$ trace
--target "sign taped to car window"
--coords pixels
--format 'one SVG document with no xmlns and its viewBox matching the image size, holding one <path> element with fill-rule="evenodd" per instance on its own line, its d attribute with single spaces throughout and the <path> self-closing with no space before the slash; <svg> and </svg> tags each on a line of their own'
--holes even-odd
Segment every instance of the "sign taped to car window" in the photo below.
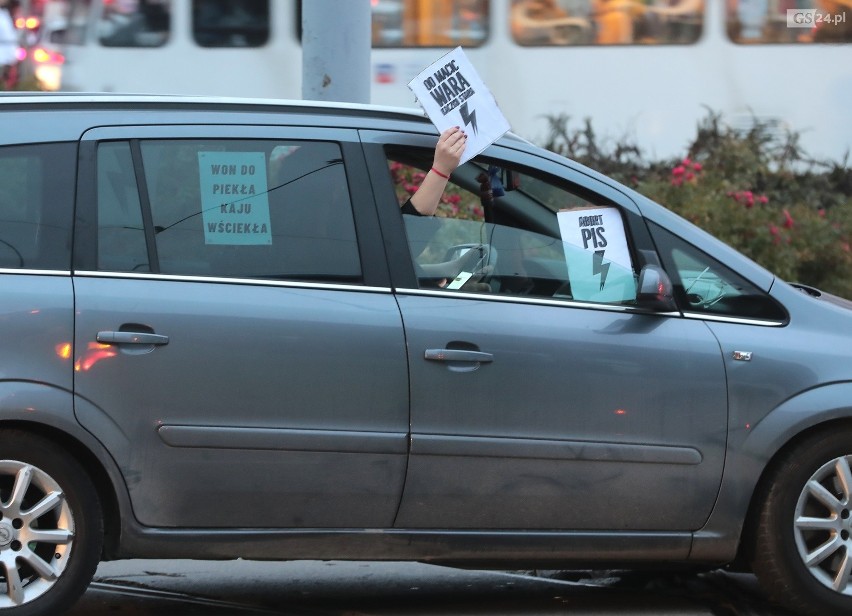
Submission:
<svg viewBox="0 0 852 616">
<path fill-rule="evenodd" d="M 264 152 L 198 152 L 201 200 L 205 243 L 219 245 L 270 245 L 272 241 L 267 184 L 266 161 Z"/>
<path fill-rule="evenodd" d="M 633 267 L 621 214 L 616 207 L 603 206 L 560 210 L 557 215 L 560 232 L 564 244 L 571 294 L 574 299 L 601 302 L 621 302 L 635 299 L 636 291 Z"/>
</svg>

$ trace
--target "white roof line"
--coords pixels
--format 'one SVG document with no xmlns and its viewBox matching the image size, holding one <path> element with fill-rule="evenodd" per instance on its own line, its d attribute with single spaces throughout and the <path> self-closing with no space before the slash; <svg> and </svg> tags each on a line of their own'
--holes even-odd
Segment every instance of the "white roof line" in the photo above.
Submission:
<svg viewBox="0 0 852 616">
<path fill-rule="evenodd" d="M 248 105 L 278 107 L 288 106 L 298 108 L 361 111 L 405 115 L 417 120 L 428 120 L 424 110 L 418 107 L 400 107 L 361 103 L 288 99 L 229 97 L 202 95 L 80 92 L 32 92 L 13 91 L 0 93 L 0 106 L 5 102 L 14 103 L 46 102 L 55 103 L 157 103 Z M 507 135 L 523 142 L 530 144 L 528 140 L 510 131 Z"/>
<path fill-rule="evenodd" d="M 415 107 L 399 107 L 360 103 L 290 99 L 227 97 L 218 96 L 121 93 L 76 92 L 3 92 L 0 96 L 0 101 L 31 102 L 48 100 L 52 102 L 148 102 L 233 104 L 275 106 L 294 106 L 299 107 L 389 112 L 408 115 L 420 118 L 426 117 L 422 109 Z"/>
</svg>

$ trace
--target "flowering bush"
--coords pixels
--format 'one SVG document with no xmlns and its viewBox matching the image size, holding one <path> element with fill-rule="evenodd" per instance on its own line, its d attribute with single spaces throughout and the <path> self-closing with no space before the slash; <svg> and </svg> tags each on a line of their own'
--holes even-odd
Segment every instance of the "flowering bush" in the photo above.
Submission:
<svg viewBox="0 0 852 616">
<path fill-rule="evenodd" d="M 711 113 L 698 126 L 696 136 L 684 157 L 669 161 L 645 162 L 638 147 L 625 142 L 608 149 L 599 146 L 588 122 L 582 129 L 569 131 L 565 115 L 551 121 L 551 134 L 544 146 L 598 170 L 636 189 L 736 248 L 785 280 L 803 283 L 852 299 L 852 171 L 846 163 L 813 160 L 799 149 L 797 135 L 789 134 L 780 139 L 766 125 L 757 121 L 749 132 L 736 131 L 724 125 L 719 115 Z"/>
<path fill-rule="evenodd" d="M 439 204 L 436 216 L 443 217 L 451 217 L 457 219 L 482 220 L 484 215 L 482 207 L 478 196 L 463 190 L 452 184 L 448 183 Z M 400 205 L 416 192 L 422 181 L 425 177 L 425 173 L 419 169 L 393 160 L 389 165 Z"/>
</svg>

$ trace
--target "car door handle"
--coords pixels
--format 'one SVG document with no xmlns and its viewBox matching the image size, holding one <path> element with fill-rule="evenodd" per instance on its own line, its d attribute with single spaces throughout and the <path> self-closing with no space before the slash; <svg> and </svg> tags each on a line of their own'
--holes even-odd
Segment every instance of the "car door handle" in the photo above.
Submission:
<svg viewBox="0 0 852 616">
<path fill-rule="evenodd" d="M 436 361 L 459 362 L 470 362 L 487 363 L 492 362 L 494 358 L 492 354 L 478 351 L 455 349 L 427 349 L 425 352 L 425 359 Z"/>
<path fill-rule="evenodd" d="M 163 345 L 168 344 L 169 340 L 168 336 L 144 332 L 120 331 L 102 331 L 97 333 L 96 338 L 97 342 L 108 344 L 127 344 L 150 345 Z"/>
</svg>

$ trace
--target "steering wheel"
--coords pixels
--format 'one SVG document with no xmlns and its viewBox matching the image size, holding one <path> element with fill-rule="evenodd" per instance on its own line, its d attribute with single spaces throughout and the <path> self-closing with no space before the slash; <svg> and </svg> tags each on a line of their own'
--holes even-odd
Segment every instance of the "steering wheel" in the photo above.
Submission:
<svg viewBox="0 0 852 616">
<path fill-rule="evenodd" d="M 497 252 L 488 244 L 459 244 L 447 250 L 444 261 L 438 263 L 416 264 L 417 274 L 419 279 L 440 283 L 443 288 L 456 289 L 471 285 L 465 288 L 469 291 L 471 286 L 478 284 L 490 285 L 490 281 Z"/>
<path fill-rule="evenodd" d="M 475 290 L 474 285 L 487 285 L 489 292 L 497 256 L 496 250 L 489 244 L 475 244 L 463 244 L 454 246 L 448 250 L 447 256 L 452 257 L 458 255 L 451 261 L 457 264 L 458 271 L 448 284 L 448 288 L 465 288 L 469 290 Z"/>
</svg>

